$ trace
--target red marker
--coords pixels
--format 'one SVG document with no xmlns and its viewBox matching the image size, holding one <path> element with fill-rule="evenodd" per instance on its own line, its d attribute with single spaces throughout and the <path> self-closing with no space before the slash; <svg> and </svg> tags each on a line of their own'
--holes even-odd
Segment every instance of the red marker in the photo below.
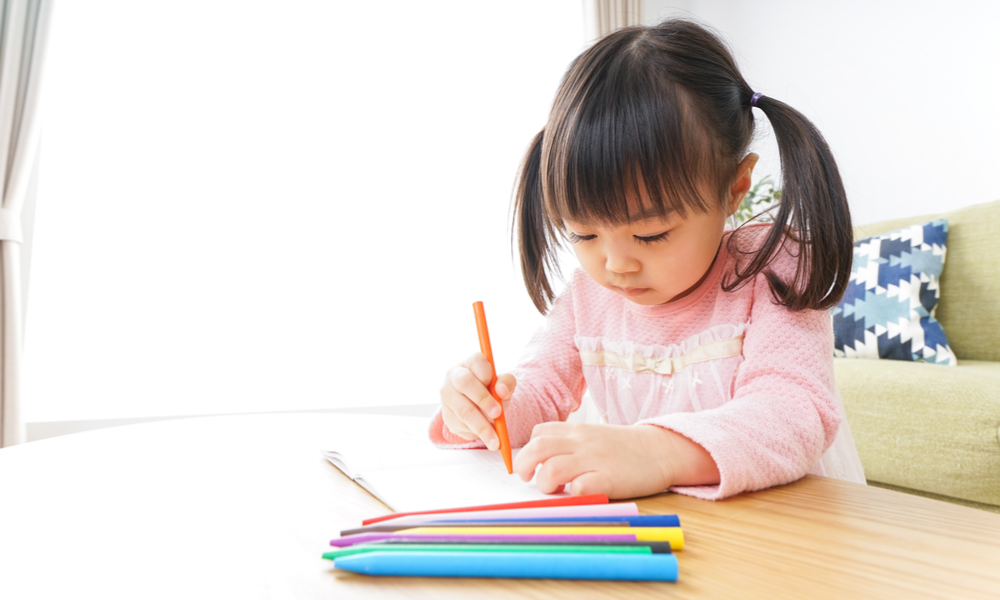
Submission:
<svg viewBox="0 0 1000 600">
<path fill-rule="evenodd" d="M 510 443 L 501 401 L 495 390 L 497 378 L 491 347 L 483 303 L 479 300 L 473 304 L 481 351 L 485 355 L 491 367 L 492 373 L 491 381 L 488 386 L 488 390 L 501 407 L 501 414 L 493 420 L 500 443 L 500 450 L 508 473 L 512 475 L 512 457 Z"/>
</svg>

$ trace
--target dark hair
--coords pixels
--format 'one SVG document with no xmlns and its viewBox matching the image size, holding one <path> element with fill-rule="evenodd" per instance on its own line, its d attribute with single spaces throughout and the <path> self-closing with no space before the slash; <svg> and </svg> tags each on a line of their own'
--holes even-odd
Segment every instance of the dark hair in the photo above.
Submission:
<svg viewBox="0 0 1000 600">
<path fill-rule="evenodd" d="M 628 199 L 644 188 L 657 214 L 710 211 L 704 185 L 723 206 L 735 178 L 737 166 L 749 148 L 755 125 L 750 103 L 754 91 L 743 78 L 723 41 L 700 25 L 685 20 L 669 20 L 652 27 L 625 27 L 604 37 L 574 60 L 562 81 L 545 128 L 532 141 L 519 172 L 514 201 L 513 223 L 518 239 L 522 276 L 534 304 L 544 315 L 555 296 L 548 277 L 557 271 L 556 254 L 564 232 L 563 219 L 620 226 L 630 220 Z M 763 272 L 768 279 L 774 300 L 792 310 L 829 308 L 838 302 L 847 285 L 852 255 L 852 230 L 846 195 L 832 153 L 814 125 L 800 113 L 778 100 L 761 96 L 756 104 L 770 120 L 778 145 L 782 168 L 781 202 L 765 240 L 722 286 L 727 292 L 736 289 Z M 787 237 L 798 243 L 798 267 L 792 282 L 781 281 L 768 267 Z M 730 251 L 736 236 L 729 236 Z"/>
</svg>

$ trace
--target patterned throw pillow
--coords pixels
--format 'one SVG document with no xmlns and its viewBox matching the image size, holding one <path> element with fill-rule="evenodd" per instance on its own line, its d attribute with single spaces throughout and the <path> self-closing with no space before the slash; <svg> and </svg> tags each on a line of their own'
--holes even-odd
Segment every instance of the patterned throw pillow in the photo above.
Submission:
<svg viewBox="0 0 1000 600">
<path fill-rule="evenodd" d="M 847 289 L 840 304 L 832 310 L 835 344 L 834 355 L 840 357 L 905 360 L 955 366 L 957 361 L 950 348 L 944 330 L 934 316 L 939 297 L 939 279 L 945 260 L 948 227 L 946 219 L 930 222 L 855 241 L 852 268 Z"/>
</svg>

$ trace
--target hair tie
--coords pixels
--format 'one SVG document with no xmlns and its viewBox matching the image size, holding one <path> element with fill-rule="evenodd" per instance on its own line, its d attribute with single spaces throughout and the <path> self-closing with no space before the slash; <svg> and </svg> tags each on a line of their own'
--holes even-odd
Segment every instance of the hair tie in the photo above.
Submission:
<svg viewBox="0 0 1000 600">
<path fill-rule="evenodd" d="M 756 107 L 759 99 L 764 96 L 762 93 L 753 93 L 753 94 L 750 101 L 750 106 L 752 107 Z"/>
</svg>

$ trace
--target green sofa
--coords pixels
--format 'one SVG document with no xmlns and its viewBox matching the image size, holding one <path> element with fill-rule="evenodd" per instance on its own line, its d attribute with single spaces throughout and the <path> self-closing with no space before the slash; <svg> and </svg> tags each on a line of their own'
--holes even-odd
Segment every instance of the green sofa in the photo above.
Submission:
<svg viewBox="0 0 1000 600">
<path fill-rule="evenodd" d="M 958 361 L 957 367 L 891 360 L 835 358 L 836 378 L 869 484 L 876 485 L 1000 512 L 1000 201 L 972 206 L 948 213 L 881 222 L 855 228 L 855 240 L 938 218 L 949 220 L 948 248 L 940 283 L 940 301 L 935 315 L 942 325 Z"/>
</svg>

